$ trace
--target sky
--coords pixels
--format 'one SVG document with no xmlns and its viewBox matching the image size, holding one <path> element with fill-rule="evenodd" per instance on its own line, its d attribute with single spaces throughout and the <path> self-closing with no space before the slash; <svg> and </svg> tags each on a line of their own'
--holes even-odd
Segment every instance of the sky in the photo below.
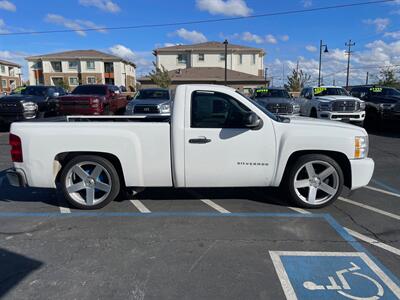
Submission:
<svg viewBox="0 0 400 300">
<path fill-rule="evenodd" d="M 345 43 L 350 39 L 357 44 L 353 47 L 350 84 L 357 84 L 365 82 L 367 70 L 370 75 L 370 82 L 376 80 L 382 66 L 400 66 L 400 0 L 386 3 L 348 8 L 222 22 L 123 30 L 101 30 L 85 32 L 81 29 L 192 21 L 247 16 L 293 10 L 313 9 L 320 7 L 362 2 L 366 0 L 282 0 L 278 1 L 264 0 L 85 0 L 0 0 L 0 34 L 53 30 L 73 29 L 73 32 L 63 33 L 20 35 L 0 35 L 0 58 L 19 63 L 24 66 L 23 75 L 27 79 L 27 64 L 23 57 L 34 55 L 81 49 L 94 49 L 114 54 L 133 61 L 137 64 L 137 76 L 145 75 L 152 69 L 153 53 L 154 48 L 178 44 L 189 44 L 208 41 L 223 41 L 226 37 L 230 43 L 262 48 L 266 52 L 265 65 L 268 69 L 268 76 L 273 77 L 274 85 L 279 86 L 286 82 L 286 77 L 298 63 L 300 69 L 311 75 L 313 81 L 317 81 L 320 39 L 327 45 L 330 52 L 323 54 L 322 73 L 325 84 L 345 85 L 347 59 Z"/>
</svg>

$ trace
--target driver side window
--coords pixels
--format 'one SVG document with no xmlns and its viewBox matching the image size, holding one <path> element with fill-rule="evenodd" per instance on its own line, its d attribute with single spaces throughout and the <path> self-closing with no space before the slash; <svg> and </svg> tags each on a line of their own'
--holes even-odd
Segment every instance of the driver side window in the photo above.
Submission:
<svg viewBox="0 0 400 300">
<path fill-rule="evenodd" d="M 245 123 L 245 119 L 251 110 L 232 97 L 223 93 L 208 91 L 196 91 L 192 93 L 191 108 L 191 128 L 246 128 Z"/>
</svg>

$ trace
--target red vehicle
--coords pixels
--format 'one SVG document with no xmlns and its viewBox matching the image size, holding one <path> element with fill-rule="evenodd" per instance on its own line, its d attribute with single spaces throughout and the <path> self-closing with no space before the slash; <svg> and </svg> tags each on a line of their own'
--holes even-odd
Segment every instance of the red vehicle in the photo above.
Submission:
<svg viewBox="0 0 400 300">
<path fill-rule="evenodd" d="M 127 96 L 122 95 L 119 88 L 117 86 L 109 85 L 82 85 L 77 87 L 76 87 L 70 95 L 63 96 L 59 98 L 59 113 L 62 115 L 115 115 L 124 114 L 128 101 Z"/>
</svg>

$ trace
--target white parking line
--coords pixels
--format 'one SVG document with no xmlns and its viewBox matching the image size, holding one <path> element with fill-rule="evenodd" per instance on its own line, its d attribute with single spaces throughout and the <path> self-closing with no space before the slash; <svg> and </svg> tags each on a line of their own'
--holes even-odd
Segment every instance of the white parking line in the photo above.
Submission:
<svg viewBox="0 0 400 300">
<path fill-rule="evenodd" d="M 377 188 L 370 186 L 365 186 L 364 188 L 378 192 L 379 192 L 392 196 L 399 198 L 400 198 L 400 194 L 395 193 L 385 190 Z"/>
<path fill-rule="evenodd" d="M 137 200 L 130 200 L 131 203 L 142 213 L 151 213 L 151 212 L 141 201 Z"/>
<path fill-rule="evenodd" d="M 338 199 L 343 202 L 344 202 L 369 210 L 382 215 L 398 220 L 400 220 L 400 216 L 383 210 L 367 205 L 361 203 L 348 199 L 341 197 L 338 198 Z"/>
<path fill-rule="evenodd" d="M 293 207 L 288 207 L 288 208 L 300 213 L 305 214 L 310 214 L 312 213 L 301 208 Z"/>
<path fill-rule="evenodd" d="M 396 248 L 386 244 L 378 241 L 369 237 L 359 233 L 347 228 L 344 228 L 349 234 L 358 239 L 368 243 L 375 246 L 383 249 L 392 253 L 400 256 L 400 250 Z"/>
<path fill-rule="evenodd" d="M 60 211 L 62 214 L 66 214 L 71 213 L 71 211 L 69 207 L 64 206 L 60 204 L 59 207 Z"/>
<path fill-rule="evenodd" d="M 207 199 L 201 199 L 202 202 L 208 205 L 221 213 L 226 214 L 232 213 L 211 200 Z"/>
</svg>

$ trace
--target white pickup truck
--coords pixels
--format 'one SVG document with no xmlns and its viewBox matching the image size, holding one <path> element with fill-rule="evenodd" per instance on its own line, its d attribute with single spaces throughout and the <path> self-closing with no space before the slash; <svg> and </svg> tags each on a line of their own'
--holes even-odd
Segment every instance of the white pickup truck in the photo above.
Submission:
<svg viewBox="0 0 400 300">
<path fill-rule="evenodd" d="M 298 206 L 310 208 L 322 207 L 336 200 L 344 186 L 354 189 L 367 185 L 373 175 L 374 161 L 368 157 L 368 136 L 364 129 L 348 124 L 299 117 L 289 118 L 277 117 L 255 102 L 231 88 L 211 85 L 182 85 L 177 87 L 171 118 L 164 119 L 122 116 L 79 116 L 45 122 L 12 123 L 10 135 L 11 153 L 14 166 L 7 175 L 11 185 L 47 188 L 60 188 L 68 201 L 75 207 L 83 209 L 96 209 L 104 206 L 116 198 L 122 188 L 141 189 L 145 187 L 172 187 L 181 188 L 204 187 L 282 187 L 286 197 L 292 199 Z"/>
</svg>

